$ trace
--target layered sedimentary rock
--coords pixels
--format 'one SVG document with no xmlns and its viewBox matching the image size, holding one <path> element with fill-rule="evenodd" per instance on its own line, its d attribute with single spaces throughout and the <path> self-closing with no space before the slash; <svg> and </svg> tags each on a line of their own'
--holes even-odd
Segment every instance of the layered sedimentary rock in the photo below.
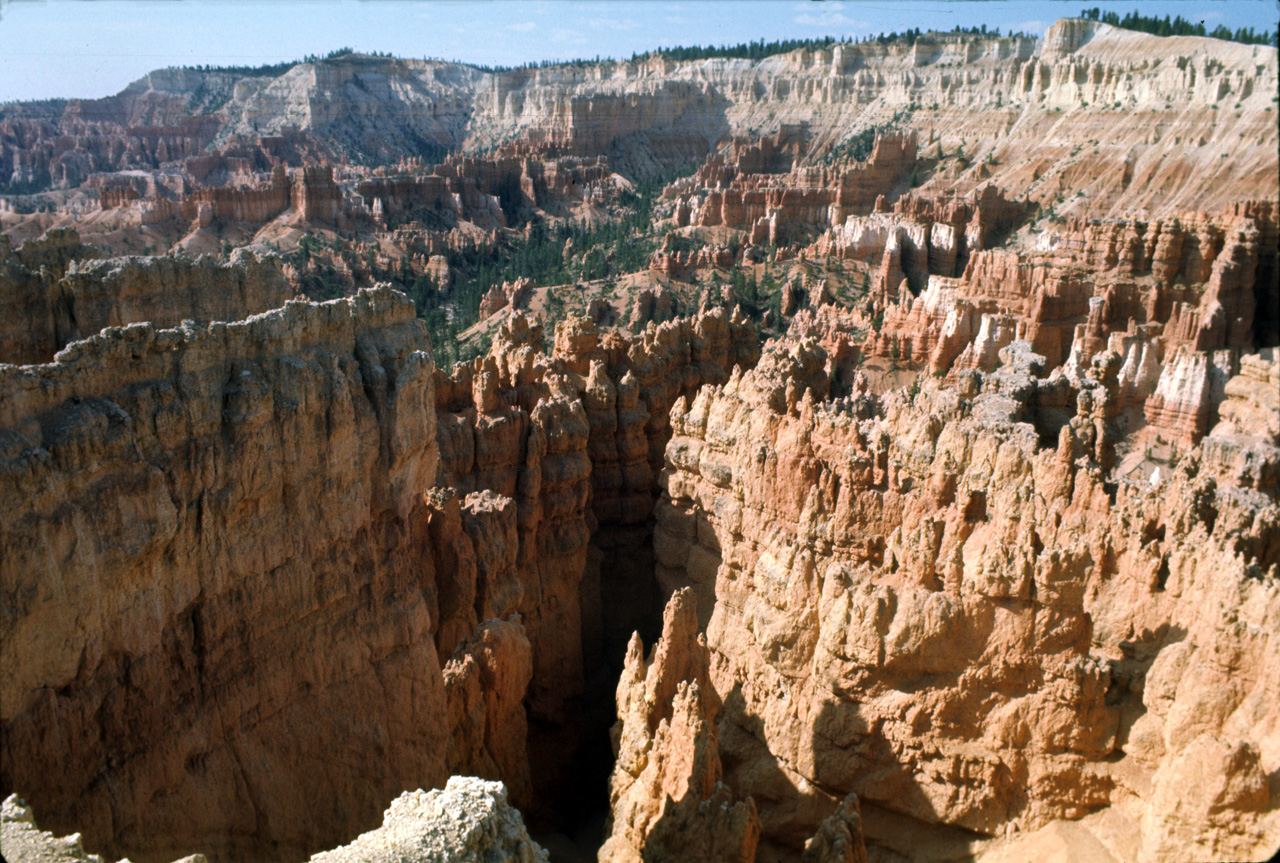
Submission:
<svg viewBox="0 0 1280 863">
<path fill-rule="evenodd" d="M 712 156 L 694 176 L 677 182 L 664 191 L 664 197 L 676 200 L 676 224 L 745 229 L 749 244 L 775 245 L 804 236 L 806 232 L 842 223 L 848 215 L 869 213 L 879 197 L 905 182 L 916 160 L 917 140 L 912 132 L 892 132 L 877 136 L 868 159 L 844 169 L 793 168 L 787 173 L 769 172 L 773 161 L 759 154 L 762 146 L 737 139 L 728 157 Z M 766 137 L 762 142 L 768 152 L 781 145 Z M 788 131 L 785 127 L 776 136 L 780 142 Z"/>
<path fill-rule="evenodd" d="M 5 799 L 0 806 L 0 846 L 8 863 L 90 863 L 104 863 L 102 855 L 88 854 L 84 851 L 79 833 L 60 837 L 38 828 L 31 808 L 15 794 Z M 187 863 L 206 863 L 202 857 L 187 858 Z"/>
<path fill-rule="evenodd" d="M 908 194 L 894 202 L 892 209 L 870 215 L 844 215 L 833 210 L 830 228 L 812 244 L 811 250 L 815 255 L 878 262 L 882 270 L 875 290 L 884 296 L 897 297 L 904 281 L 917 293 L 931 275 L 954 277 L 964 274 L 971 254 L 990 247 L 1023 219 L 1029 210 L 1027 202 L 1007 200 L 999 187 L 988 183 L 967 197 L 924 197 Z"/>
<path fill-rule="evenodd" d="M 525 278 L 519 278 L 512 282 L 504 282 L 499 285 L 495 285 L 481 298 L 479 308 L 479 316 L 481 320 L 490 316 L 505 308 L 516 310 L 521 308 L 526 304 L 534 286 L 532 280 Z"/>
<path fill-rule="evenodd" d="M 617 191 L 607 159 L 567 157 L 545 160 L 503 151 L 480 158 L 452 156 L 434 167 L 429 175 L 372 178 L 357 185 L 357 194 L 383 224 L 398 224 L 423 211 L 447 212 L 486 227 L 503 226 L 516 221 L 522 210 L 537 208 L 552 211 L 569 204 L 601 203 Z"/>
<path fill-rule="evenodd" d="M 1170 358 L 1162 370 L 1155 390 L 1144 406 L 1145 417 L 1154 432 L 1186 446 L 1195 445 L 1218 421 L 1218 408 L 1225 397 L 1225 388 L 1228 381 L 1238 370 L 1238 354 L 1232 351 L 1198 352 L 1182 349 Z"/>
<path fill-rule="evenodd" d="M 43 265 L 37 270 L 11 266 L 0 277 L 0 294 L 23 306 L 8 318 L 0 332 L 0 361 L 18 364 L 48 362 L 62 346 L 106 328 L 150 321 L 158 327 L 173 327 L 187 320 L 204 323 L 239 319 L 282 306 L 294 293 L 281 271 L 278 257 L 238 249 L 227 263 L 204 257 L 194 260 L 187 257 L 141 257 L 94 259 L 93 255 L 71 263 L 61 272 Z"/>
<path fill-rule="evenodd" d="M 20 788 L 56 830 L 82 830 L 86 846 L 149 861 L 198 850 L 217 860 L 259 855 L 295 857 L 345 840 L 374 823 L 380 807 L 400 790 L 443 783 L 451 768 L 527 783 L 527 769 L 518 758 L 525 682 L 517 657 L 528 648 L 519 619 L 486 622 L 443 670 L 435 642 L 444 585 L 436 585 L 430 490 L 438 464 L 431 360 L 409 300 L 385 287 L 324 304 L 295 303 L 239 322 L 112 328 L 68 346 L 48 365 L 0 367 L 4 396 L 0 583 L 12 603 L 1 638 L 3 787 Z M 446 756 L 451 740 L 477 764 Z M 483 520 L 485 507 L 476 501 L 471 518 Z"/>
<path fill-rule="evenodd" d="M 274 259 L 239 251 L 231 262 L 101 257 L 67 231 L 0 252 L 4 327 L 0 381 L 0 790 L 20 788 L 59 831 L 84 830 L 84 847 L 156 863 L 184 854 L 298 860 L 373 827 L 387 799 L 465 773 L 499 781 L 542 828 L 567 827 L 601 805 L 613 674 L 621 672 L 607 859 L 866 860 L 941 857 L 1038 858 L 1058 846 L 1140 861 L 1267 858 L 1278 847 L 1280 434 L 1275 353 L 1256 349 L 1278 341 L 1274 48 L 1152 37 L 1070 20 L 1036 40 L 927 35 L 911 44 L 840 44 L 753 60 L 642 60 L 488 73 L 459 65 L 356 56 L 300 65 L 280 75 L 157 73 L 110 101 L 4 107 L 0 120 L 0 180 L 13 189 L 87 184 L 61 211 L 4 215 L 25 237 L 86 207 L 106 235 L 135 216 L 154 237 L 183 219 L 206 244 L 301 223 L 374 232 L 293 259 L 295 283 L 330 265 L 344 283 L 428 273 L 445 301 L 474 274 L 475 256 L 508 251 L 529 211 L 596 222 L 617 217 L 632 179 L 705 159 L 658 207 L 676 223 L 618 308 L 630 332 L 610 330 L 614 298 L 545 332 L 520 311 L 530 285 L 499 285 L 480 305 L 499 332 L 485 357 L 437 371 L 408 301 L 383 287 L 328 304 L 295 303 Z M 458 813 L 435 824 L 475 852 L 535 856 L 495 786 L 461 782 L 398 799 L 382 829 L 333 854 L 342 859 L 460 853 L 413 834 L 409 816 Z M 790 331 L 762 355 L 756 328 L 710 292 L 699 315 L 671 320 L 696 292 L 666 278 L 766 259 L 791 271 L 778 299 Z M 841 154 L 871 127 L 881 131 L 867 163 L 853 167 Z"/>
<path fill-rule="evenodd" d="M 530 728 L 529 758 L 537 791 L 544 794 L 566 787 L 566 772 L 571 769 L 584 681 L 582 583 L 590 531 L 588 516 L 591 466 L 586 451 L 588 428 L 585 412 L 571 383 L 548 367 L 547 358 L 539 352 L 540 333 L 518 315 L 499 336 L 495 351 L 473 365 L 458 364 L 450 376 L 438 371 L 435 406 L 441 462 L 439 485 L 454 487 L 460 495 L 489 490 L 515 503 L 502 522 L 512 530 L 470 532 L 479 557 L 494 554 L 484 546 L 503 536 L 503 554 L 511 557 L 512 584 L 501 588 L 481 571 L 503 569 L 495 561 L 477 560 L 477 599 L 520 614 L 530 645 L 533 683 L 527 694 Z"/>
<path fill-rule="evenodd" d="M 1269 110 L 1277 76 L 1276 49 L 1194 37 L 1160 38 L 1081 20 L 1065 20 L 1051 27 L 1043 40 L 931 34 L 914 42 L 840 44 L 754 60 L 720 58 L 680 63 L 656 56 L 627 61 L 486 73 L 459 64 L 353 56 L 297 65 L 276 77 L 184 70 L 155 71 L 110 99 L 6 106 L 0 120 L 0 175 L 11 189 L 76 186 L 93 172 L 154 167 L 198 156 L 213 142 L 227 152 L 289 150 L 316 160 L 348 159 L 385 164 L 426 152 L 486 151 L 518 141 L 514 152 L 538 156 L 608 156 L 614 168 L 632 176 L 703 159 L 718 143 L 752 131 L 769 134 L 809 124 L 802 159 L 818 159 L 855 133 L 905 112 L 917 127 L 938 129 L 940 145 L 985 157 L 948 179 L 966 191 L 991 178 L 1017 196 L 1047 201 L 1064 191 L 1085 190 L 1095 211 L 1110 214 L 1216 207 L 1276 188 L 1276 126 Z"/>
<path fill-rule="evenodd" d="M 1051 367 L 1080 368 L 1105 349 L 1116 348 L 1126 356 L 1126 404 L 1140 404 L 1150 394 L 1156 396 L 1146 407 L 1148 419 L 1168 437 L 1196 443 L 1216 421 L 1215 409 L 1237 353 L 1259 339 L 1265 344 L 1270 323 L 1255 321 L 1254 312 L 1278 292 L 1270 243 L 1275 217 L 1270 202 L 1231 208 L 1216 216 L 1193 212 L 1153 223 L 1097 220 L 1069 224 L 1065 231 L 1046 230 L 1033 251 L 974 250 L 961 277 L 949 278 L 924 265 L 924 254 L 908 265 L 907 252 L 921 249 L 908 230 L 888 235 L 878 294 L 871 302 L 884 324 L 863 342 L 865 353 L 944 373 L 973 369 L 992 370 L 998 350 L 1015 338 L 1026 338 Z M 902 289 L 914 271 L 916 285 L 927 278 L 927 287 L 917 296 Z M 1221 367 L 1212 387 L 1204 382 L 1210 366 Z"/>
<path fill-rule="evenodd" d="M 1275 348 L 1261 353 L 1241 356 L 1239 374 L 1229 379 L 1223 389 L 1224 400 L 1218 405 L 1219 420 L 1202 443 L 1204 463 L 1226 483 L 1263 492 L 1274 498 L 1280 495 L 1280 365 Z"/>
<path fill-rule="evenodd" d="M 1218 488 L 1189 462 L 1153 488 L 1144 483 L 1103 489 L 1107 413 L 1096 395 L 1082 401 L 1055 449 L 1038 443 L 1033 377 L 994 373 L 971 402 L 945 390 L 915 399 L 890 395 L 878 417 L 860 422 L 841 401 L 827 401 L 821 349 L 801 344 L 766 355 L 758 368 L 673 409 L 666 495 L 659 506 L 655 549 L 664 586 L 693 588 L 712 655 L 712 683 L 725 701 L 719 744 L 728 786 L 760 807 L 764 843 L 798 851 L 843 793 L 857 792 L 868 836 L 881 846 L 904 848 L 901 817 L 995 836 L 1110 807 L 1130 825 L 1142 860 L 1266 856 L 1280 839 L 1277 802 L 1265 779 L 1274 769 L 1275 650 L 1277 509 L 1272 501 L 1245 490 Z M 1114 365 L 1098 366 L 1096 387 L 1116 388 Z"/>
<path fill-rule="evenodd" d="M 59 229 L 47 233 L 39 239 L 26 241 L 15 249 L 7 236 L 0 236 L 0 362 L 21 363 L 48 360 L 65 341 L 60 342 L 51 305 L 55 285 L 75 262 L 100 257 L 100 251 L 81 243 L 78 233 L 69 229 Z"/>
<path fill-rule="evenodd" d="M 587 687 L 609 664 L 621 662 L 627 634 L 634 629 L 653 631 L 656 588 L 648 551 L 656 474 L 669 433 L 667 410 L 676 399 L 707 382 L 726 380 L 734 365 L 750 366 L 756 357 L 754 326 L 719 309 L 699 317 L 668 322 L 633 338 L 599 332 L 590 319 L 572 319 L 557 326 L 552 357 L 541 354 L 542 329 L 518 313 L 504 321 L 489 356 L 436 375 L 436 408 L 441 467 L 438 483 L 466 496 L 487 489 L 514 501 L 515 539 L 502 544 L 515 552 L 516 581 L 508 606 L 520 614 L 531 645 L 533 680 L 527 699 L 530 727 L 529 755 L 535 789 L 547 800 L 572 788 L 573 759 L 584 722 L 596 721 L 582 715 Z M 502 535 L 499 530 L 473 535 L 475 547 Z"/>
</svg>

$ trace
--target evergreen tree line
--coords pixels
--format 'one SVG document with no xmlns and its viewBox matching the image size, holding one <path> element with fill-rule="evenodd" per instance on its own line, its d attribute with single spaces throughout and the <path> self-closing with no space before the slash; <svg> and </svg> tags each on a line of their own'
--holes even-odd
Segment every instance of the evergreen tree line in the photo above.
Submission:
<svg viewBox="0 0 1280 863">
<path fill-rule="evenodd" d="M 354 49 L 350 47 L 343 47 L 330 52 L 326 55 L 308 54 L 302 59 L 258 66 L 218 66 L 206 64 L 180 67 L 185 71 L 218 72 L 251 77 L 278 77 L 301 63 L 319 63 L 328 60 L 334 60 L 354 54 Z M 368 56 L 390 59 L 393 55 L 389 52 L 373 52 Z"/>
<path fill-rule="evenodd" d="M 763 39 L 734 45 L 708 46 L 699 45 L 662 48 L 641 54 L 633 54 L 631 59 L 635 61 L 657 56 L 676 61 L 687 61 L 716 58 L 748 59 L 754 61 L 800 49 L 818 49 L 827 48 L 840 41 L 830 36 L 817 38 L 772 40 L 767 42 Z"/>
<path fill-rule="evenodd" d="M 930 44 L 937 42 L 937 37 L 958 36 L 971 36 L 983 38 L 1001 38 L 1000 28 L 989 28 L 984 24 L 979 26 L 969 27 L 956 26 L 949 31 L 923 31 L 919 28 L 910 28 L 901 34 L 897 32 L 881 33 L 864 41 L 873 41 L 882 45 L 902 43 L 913 45 L 917 43 Z M 1028 33 L 1011 31 L 1007 38 L 1035 38 Z"/>
<path fill-rule="evenodd" d="M 1242 27 L 1233 31 L 1224 25 L 1219 25 L 1209 32 L 1203 21 L 1193 23 L 1179 15 L 1172 18 L 1167 14 L 1164 18 L 1142 15 L 1134 11 L 1121 16 L 1114 11 L 1103 12 L 1097 7 L 1082 10 L 1080 17 L 1122 28 L 1163 36 L 1203 36 L 1249 44 L 1277 45 L 1278 31 L 1256 31 L 1251 27 Z"/>
</svg>

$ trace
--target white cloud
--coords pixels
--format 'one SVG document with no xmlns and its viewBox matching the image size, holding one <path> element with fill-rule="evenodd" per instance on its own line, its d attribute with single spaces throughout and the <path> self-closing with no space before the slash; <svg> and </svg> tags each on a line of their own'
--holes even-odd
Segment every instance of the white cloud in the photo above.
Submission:
<svg viewBox="0 0 1280 863">
<path fill-rule="evenodd" d="M 794 22 L 802 25 L 826 28 L 849 28 L 856 27 L 865 28 L 871 26 L 865 22 L 848 17 L 836 8 L 824 9 L 816 14 L 809 12 L 803 12 L 795 16 Z"/>
<path fill-rule="evenodd" d="M 518 32 L 526 33 L 535 30 L 537 27 L 536 23 L 529 21 L 510 24 L 508 29 Z"/>
<path fill-rule="evenodd" d="M 1022 32 L 1034 35 L 1043 35 L 1053 22 L 1041 20 L 1030 20 L 1012 24 L 1005 28 L 1001 28 L 1005 32 L 1013 33 Z"/>
<path fill-rule="evenodd" d="M 550 42 L 563 44 L 586 44 L 588 40 L 585 35 L 578 31 L 567 29 L 556 29 L 549 37 Z"/>
<path fill-rule="evenodd" d="M 597 31 L 610 30 L 620 31 L 627 30 L 631 30 L 637 28 L 637 22 L 633 19 L 623 19 L 598 17 L 590 19 L 587 23 L 590 28 Z"/>
</svg>

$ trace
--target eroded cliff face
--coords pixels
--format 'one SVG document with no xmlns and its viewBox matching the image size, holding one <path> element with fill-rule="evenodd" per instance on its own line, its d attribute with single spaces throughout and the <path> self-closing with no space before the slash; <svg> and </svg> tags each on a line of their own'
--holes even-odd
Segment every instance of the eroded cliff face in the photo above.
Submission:
<svg viewBox="0 0 1280 863">
<path fill-rule="evenodd" d="M 498 615 L 517 611 L 530 638 L 533 682 L 526 697 L 530 727 L 528 750 L 534 785 L 543 804 L 585 791 L 574 776 L 589 768 L 579 764 L 584 734 L 599 733 L 607 722 L 606 687 L 622 660 L 626 636 L 635 629 L 653 632 L 659 601 L 649 553 L 656 470 L 668 437 L 667 411 L 674 400 L 708 382 L 726 380 L 734 365 L 753 365 L 757 350 L 752 325 L 721 310 L 652 327 L 638 339 L 602 333 L 587 319 L 568 320 L 558 325 L 551 357 L 541 353 L 542 329 L 520 313 L 505 321 L 489 356 L 436 375 L 436 409 L 441 468 L 438 484 L 456 489 L 470 503 L 477 493 L 491 494 L 508 508 L 503 530 L 467 530 L 480 557 L 497 544 L 508 564 L 487 567 L 512 571 L 511 585 L 497 589 L 478 561 L 476 590 Z"/>
<path fill-rule="evenodd" d="M 1015 195 L 1040 201 L 1080 190 L 1099 213 L 1124 216 L 1145 207 L 1157 214 L 1194 207 L 1212 210 L 1276 185 L 1276 124 L 1270 99 L 1276 89 L 1276 49 L 1197 37 L 1162 38 L 1069 18 L 1051 27 L 1044 39 L 938 37 L 911 45 L 868 42 L 797 51 L 756 61 L 728 59 L 676 62 L 656 56 L 640 60 L 488 73 L 455 64 L 358 56 L 296 66 L 276 78 L 162 69 L 107 100 L 9 106 L 0 120 L 0 178 L 11 184 L 74 188 L 93 172 L 158 167 L 164 162 L 202 156 L 209 145 L 233 155 L 258 147 L 271 159 L 299 165 L 299 158 L 387 163 L 423 152 L 487 151 L 516 140 L 547 155 L 608 156 L 615 168 L 633 176 L 697 160 L 733 136 L 806 126 L 806 159 L 824 156 L 854 132 L 906 113 L 915 127 L 941 130 L 936 143 L 983 159 L 940 184 L 967 190 L 991 178 Z"/>
<path fill-rule="evenodd" d="M 863 799 L 863 827 L 875 842 L 911 857 L 905 824 L 942 824 L 986 838 L 1109 809 L 1125 826 L 1098 828 L 1111 841 L 1123 833 L 1139 860 L 1172 860 L 1190 856 L 1257 859 L 1280 841 L 1277 801 L 1266 777 L 1273 773 L 1276 629 L 1277 511 L 1274 499 L 1207 476 L 1194 456 L 1156 484 L 1105 482 L 1106 416 L 1092 407 L 1109 386 L 1104 363 L 1055 447 L 1040 445 L 1026 391 L 1007 361 L 970 400 L 928 385 L 914 398 L 896 392 L 872 407 L 828 398 L 822 348 L 803 343 L 775 348 L 756 369 L 675 408 L 654 548 L 663 585 L 693 589 L 711 653 L 711 680 L 726 708 L 718 742 L 729 788 L 756 800 L 764 843 L 795 852 L 846 791 Z M 936 844 L 961 843 L 964 833 L 936 831 Z"/>
<path fill-rule="evenodd" d="M 519 812 L 508 803 L 506 788 L 501 783 L 454 775 L 442 790 L 405 792 L 392 801 L 384 814 L 382 826 L 361 835 L 348 845 L 312 856 L 315 863 L 345 863 L 349 861 L 455 861 L 459 863 L 479 863 L 497 858 L 525 863 L 547 863 L 547 853 L 529 837 Z M 57 836 L 37 828 L 32 808 L 15 795 L 10 795 L 0 807 L 0 843 L 11 863 L 103 863 L 103 856 L 85 852 L 79 835 Z M 187 855 L 175 863 L 208 863 L 204 854 Z"/>
<path fill-rule="evenodd" d="M 281 306 L 295 293 L 282 274 L 281 261 L 273 255 L 238 249 L 226 263 L 209 258 L 135 257 L 102 259 L 100 251 L 80 244 L 74 231 L 60 230 L 10 250 L 0 262 L 4 289 L 0 294 L 7 311 L 0 326 L 0 362 L 20 365 L 49 362 L 68 343 L 93 335 L 104 328 L 147 322 L 159 327 L 173 327 L 187 320 L 202 323 L 237 320 Z"/>
<path fill-rule="evenodd" d="M 432 364 L 410 301 L 384 287 L 325 304 L 296 303 L 241 321 L 165 329 L 146 323 L 108 330 L 67 347 L 51 364 L 3 368 L 3 586 L 11 606 L 2 634 L 4 786 L 23 790 L 56 830 L 81 830 L 88 846 L 157 861 L 199 849 L 214 858 L 296 857 L 354 836 L 400 790 L 441 783 L 459 759 L 449 757 L 452 717 L 465 715 L 479 763 L 527 782 L 527 767 L 511 763 L 484 725 L 520 707 L 525 682 L 517 661 L 525 637 L 518 622 L 485 624 L 445 670 L 434 641 L 439 616 L 428 492 L 438 472 Z M 466 675 L 491 673 L 498 653 L 504 682 L 483 681 L 479 706 L 468 703 Z"/>
<path fill-rule="evenodd" d="M 710 683 L 710 656 L 704 636 L 700 636 L 693 593 L 687 589 L 674 593 L 665 608 L 662 635 L 646 662 L 638 634 L 630 641 L 617 692 L 619 719 L 613 730 L 616 760 L 610 787 L 611 821 L 609 835 L 599 853 L 600 861 L 687 859 L 714 861 L 754 861 L 761 826 L 752 801 L 736 801 L 722 781 L 716 723 L 722 706 Z"/>
</svg>

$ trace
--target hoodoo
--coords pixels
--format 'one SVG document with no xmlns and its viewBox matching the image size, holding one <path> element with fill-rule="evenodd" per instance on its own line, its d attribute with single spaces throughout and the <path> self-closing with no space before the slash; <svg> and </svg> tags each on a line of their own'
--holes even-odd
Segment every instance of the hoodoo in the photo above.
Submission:
<svg viewBox="0 0 1280 863">
<path fill-rule="evenodd" d="M 787 863 L 1084 859 L 1115 863 L 1269 859 L 1280 850 L 1280 214 L 1276 48 L 1251 36 L 1095 11 L 1034 36 L 963 30 L 658 51 L 624 60 L 499 69 L 344 52 L 276 68 L 157 70 L 110 99 L 0 104 L 0 798 L 3 859 L 214 863 L 472 860 Z"/>
</svg>

